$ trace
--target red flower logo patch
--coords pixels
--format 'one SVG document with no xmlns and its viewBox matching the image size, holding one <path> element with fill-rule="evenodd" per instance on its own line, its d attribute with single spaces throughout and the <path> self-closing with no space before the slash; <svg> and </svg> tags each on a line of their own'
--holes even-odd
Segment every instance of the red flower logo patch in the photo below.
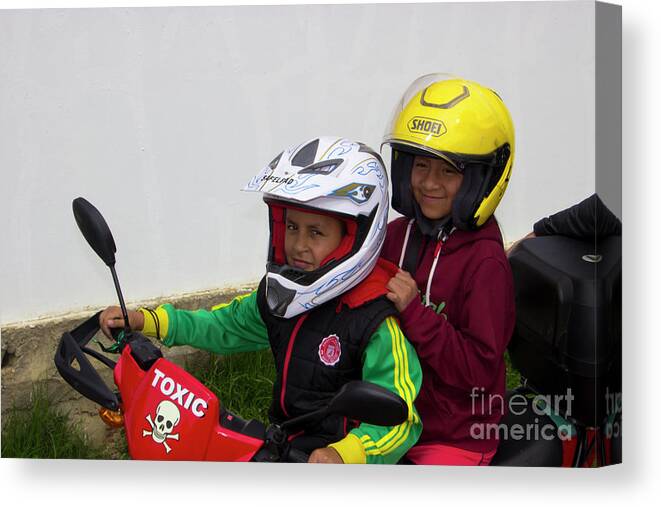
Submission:
<svg viewBox="0 0 661 507">
<path fill-rule="evenodd" d="M 337 335 L 333 334 L 322 339 L 322 340 L 319 346 L 319 358 L 325 365 L 332 366 L 336 364 L 339 360 L 341 355 L 341 347 L 339 339 Z"/>
</svg>

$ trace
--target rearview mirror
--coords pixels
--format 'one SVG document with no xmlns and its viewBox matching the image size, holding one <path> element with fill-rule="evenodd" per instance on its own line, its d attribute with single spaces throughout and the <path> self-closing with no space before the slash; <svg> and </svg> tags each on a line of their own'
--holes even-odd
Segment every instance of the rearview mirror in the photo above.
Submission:
<svg viewBox="0 0 661 507">
<path fill-rule="evenodd" d="M 90 203 L 82 197 L 78 197 L 72 202 L 73 211 L 76 222 L 81 232 L 88 243 L 107 266 L 112 267 L 115 263 L 116 246 L 110 230 L 105 220 L 99 211 Z"/>
<path fill-rule="evenodd" d="M 327 409 L 327 413 L 335 413 L 369 424 L 384 426 L 392 426 L 400 424 L 408 419 L 408 407 L 406 403 L 401 397 L 378 385 L 363 381 L 354 381 L 345 384 L 339 392 L 332 399 Z"/>
</svg>

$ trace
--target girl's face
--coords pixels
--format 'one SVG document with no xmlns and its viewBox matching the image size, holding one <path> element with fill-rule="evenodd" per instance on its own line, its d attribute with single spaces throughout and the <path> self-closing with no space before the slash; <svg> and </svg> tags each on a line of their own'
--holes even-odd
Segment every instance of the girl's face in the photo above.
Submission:
<svg viewBox="0 0 661 507">
<path fill-rule="evenodd" d="M 438 158 L 415 156 L 411 176 L 411 185 L 414 197 L 425 217 L 433 220 L 442 218 L 451 213 L 452 204 L 463 180 L 463 175 L 447 161 Z"/>
<path fill-rule="evenodd" d="M 340 245 L 343 235 L 343 223 L 338 219 L 330 216 L 314 214 L 292 209 L 286 209 L 286 229 L 284 246 L 287 265 L 306 271 L 312 271 L 318 268 L 323 260 Z"/>
</svg>

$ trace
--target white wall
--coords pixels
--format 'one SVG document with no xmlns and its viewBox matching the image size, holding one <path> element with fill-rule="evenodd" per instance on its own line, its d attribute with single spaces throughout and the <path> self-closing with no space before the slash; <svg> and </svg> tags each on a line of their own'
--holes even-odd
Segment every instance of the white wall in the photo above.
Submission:
<svg viewBox="0 0 661 507">
<path fill-rule="evenodd" d="M 118 248 L 118 271 L 128 301 L 257 281 L 263 272 L 267 223 L 265 206 L 257 196 L 239 192 L 244 183 L 286 145 L 320 134 L 349 136 L 377 147 L 394 102 L 413 79 L 428 72 L 452 72 L 494 87 L 509 105 L 517 130 L 517 147 L 513 181 L 497 213 L 508 242 L 525 234 L 536 219 L 575 203 L 594 191 L 594 103 L 595 47 L 594 6 L 593 2 L 513 3 L 337 5 L 194 8 L 95 9 L 0 11 L 0 220 L 2 239 L 0 275 L 0 323 L 4 324 L 85 307 L 115 303 L 110 274 L 80 236 L 71 213 L 71 200 L 82 194 L 101 210 L 112 228 Z"/>
</svg>

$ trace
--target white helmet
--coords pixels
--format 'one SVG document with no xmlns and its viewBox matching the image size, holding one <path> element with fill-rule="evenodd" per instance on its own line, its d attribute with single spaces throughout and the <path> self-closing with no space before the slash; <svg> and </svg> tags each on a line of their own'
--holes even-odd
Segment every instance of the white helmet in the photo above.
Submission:
<svg viewBox="0 0 661 507">
<path fill-rule="evenodd" d="M 289 318 L 314 308 L 344 293 L 366 278 L 376 264 L 385 237 L 389 204 L 387 175 L 382 160 L 376 152 L 364 144 L 337 137 L 319 137 L 289 148 L 280 154 L 242 189 L 262 193 L 269 207 L 270 231 L 266 280 L 266 300 L 272 315 Z M 330 214 L 346 223 L 346 233 L 337 249 L 331 253 L 320 267 L 313 271 L 305 271 L 286 264 L 284 249 L 285 223 L 284 210 L 288 207 Z"/>
</svg>

